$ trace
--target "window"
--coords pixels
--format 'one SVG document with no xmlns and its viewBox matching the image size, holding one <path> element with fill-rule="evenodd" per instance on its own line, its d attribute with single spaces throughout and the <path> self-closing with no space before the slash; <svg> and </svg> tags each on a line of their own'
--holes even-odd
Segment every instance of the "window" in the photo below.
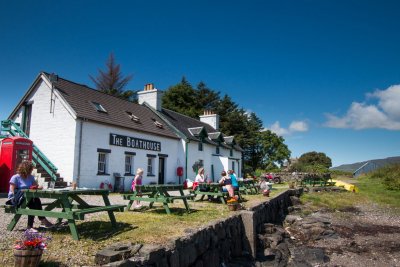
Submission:
<svg viewBox="0 0 400 267">
<path fill-rule="evenodd" d="M 125 155 L 125 175 L 128 175 L 132 174 L 133 166 L 133 156 L 131 155 Z"/>
<path fill-rule="evenodd" d="M 218 154 L 219 156 L 220 152 L 220 147 L 218 145 L 216 148 L 216 154 Z"/>
<path fill-rule="evenodd" d="M 235 171 L 235 163 L 236 162 L 232 161 L 232 170 Z"/>
<path fill-rule="evenodd" d="M 230 157 L 233 157 L 233 149 L 231 147 L 230 152 Z"/>
<path fill-rule="evenodd" d="M 148 160 L 147 169 L 147 175 L 150 176 L 154 176 L 153 168 L 154 164 L 154 158 L 150 158 L 149 156 Z"/>
<path fill-rule="evenodd" d="M 98 154 L 98 174 L 107 174 L 107 163 L 108 153 L 100 152 Z"/>
<path fill-rule="evenodd" d="M 198 149 L 199 151 L 203 151 L 203 143 L 201 139 L 198 144 Z"/>
<path fill-rule="evenodd" d="M 134 115 L 132 112 L 126 111 L 126 112 L 132 121 L 136 122 L 140 122 L 140 118 Z"/>
<path fill-rule="evenodd" d="M 108 113 L 107 112 L 107 111 L 101 104 L 96 102 L 92 102 L 92 103 L 98 112 Z"/>
<path fill-rule="evenodd" d="M 158 121 L 154 118 L 152 118 L 153 121 L 155 125 L 159 128 L 163 128 L 163 124 Z"/>
</svg>

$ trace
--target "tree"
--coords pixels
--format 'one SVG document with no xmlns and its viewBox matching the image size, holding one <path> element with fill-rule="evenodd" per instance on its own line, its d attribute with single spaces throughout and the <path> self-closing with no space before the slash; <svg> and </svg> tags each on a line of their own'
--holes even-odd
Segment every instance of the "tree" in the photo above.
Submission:
<svg viewBox="0 0 400 267">
<path fill-rule="evenodd" d="M 312 172 L 317 172 L 321 173 L 323 172 L 327 172 L 332 165 L 332 161 L 325 153 L 313 151 L 302 154 L 298 160 L 298 162 L 291 167 L 291 170 L 295 171 Z"/>
<path fill-rule="evenodd" d="M 134 76 L 130 75 L 124 77 L 120 69 L 120 65 L 115 62 L 114 54 L 110 53 L 109 57 L 106 63 L 106 69 L 104 70 L 98 69 L 99 75 L 95 78 L 89 74 L 91 80 L 95 83 L 96 89 L 102 92 L 127 100 L 131 101 L 135 101 L 136 92 L 131 90 L 124 90 L 125 87 Z"/>
<path fill-rule="evenodd" d="M 208 88 L 204 82 L 200 82 L 197 86 L 196 91 L 196 98 L 197 108 L 200 116 L 202 114 L 203 110 L 211 110 L 215 111 L 218 106 L 219 101 L 220 99 L 219 92 L 213 91 L 212 89 Z"/>
<path fill-rule="evenodd" d="M 330 158 L 324 153 L 322 152 L 317 152 L 313 151 L 301 155 L 298 161 L 300 164 L 305 165 L 321 165 L 327 168 L 329 168 L 332 166 L 332 162 Z"/>
<path fill-rule="evenodd" d="M 254 171 L 258 168 L 262 168 L 266 169 L 271 168 L 275 168 L 277 164 L 282 165 L 284 161 L 290 158 L 291 153 L 287 146 L 284 142 L 284 138 L 277 135 L 269 130 L 265 130 L 254 134 L 255 138 L 254 142 L 250 146 L 246 148 L 245 159 L 245 163 Z"/>
<path fill-rule="evenodd" d="M 193 88 L 191 84 L 187 81 L 185 77 L 183 77 L 180 83 L 173 86 L 169 87 L 163 96 L 162 101 L 162 106 L 167 109 L 169 109 L 194 118 L 198 117 L 198 110 L 196 102 L 196 92 Z"/>
</svg>

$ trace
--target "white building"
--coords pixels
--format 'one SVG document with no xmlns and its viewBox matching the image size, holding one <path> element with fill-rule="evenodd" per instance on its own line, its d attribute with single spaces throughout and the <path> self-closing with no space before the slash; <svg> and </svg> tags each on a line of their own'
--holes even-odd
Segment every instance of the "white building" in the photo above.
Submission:
<svg viewBox="0 0 400 267">
<path fill-rule="evenodd" d="M 144 169 L 144 183 L 178 183 L 177 168 L 182 167 L 184 171 L 182 179 L 195 177 L 194 163 L 202 164 L 210 178 L 218 179 L 221 170 L 234 169 L 240 176 L 242 163 L 242 149 L 236 145 L 233 137 L 226 137 L 218 131 L 219 116 L 208 112 L 197 120 L 161 107 L 162 91 L 153 88 L 152 84 L 145 85 L 145 90 L 139 93 L 139 105 L 103 93 L 85 86 L 45 73 L 41 72 L 8 118 L 19 123 L 24 131 L 34 143 L 58 168 L 59 175 L 69 182 L 76 181 L 80 187 L 98 188 L 101 182 L 108 181 L 113 182 L 113 173 L 119 173 L 125 176 L 125 189 L 128 190 L 136 169 L 140 167 Z"/>
</svg>

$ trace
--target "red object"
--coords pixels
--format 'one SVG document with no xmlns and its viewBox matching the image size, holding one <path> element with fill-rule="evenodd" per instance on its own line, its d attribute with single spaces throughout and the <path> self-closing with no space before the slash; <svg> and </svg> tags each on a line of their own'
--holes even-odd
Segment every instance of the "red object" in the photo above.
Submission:
<svg viewBox="0 0 400 267">
<path fill-rule="evenodd" d="M 8 137 L 1 140 L 0 153 L 0 192 L 8 192 L 9 188 L 9 181 L 12 175 L 16 173 L 18 166 L 22 161 L 27 160 L 32 161 L 32 156 L 33 144 L 31 140 L 21 137 Z"/>
<path fill-rule="evenodd" d="M 182 175 L 183 177 L 183 167 L 178 167 L 176 173 L 177 171 L 177 176 L 181 177 Z"/>
<path fill-rule="evenodd" d="M 199 184 L 198 182 L 193 182 L 193 184 L 192 189 L 195 190 Z"/>
<path fill-rule="evenodd" d="M 34 185 L 30 186 L 30 189 L 38 189 L 38 186 L 37 185 Z"/>
</svg>

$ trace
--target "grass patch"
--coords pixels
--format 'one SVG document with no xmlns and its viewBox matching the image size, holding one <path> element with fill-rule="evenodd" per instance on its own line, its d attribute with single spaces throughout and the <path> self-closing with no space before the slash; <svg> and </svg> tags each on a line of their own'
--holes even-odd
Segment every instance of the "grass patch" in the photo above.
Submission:
<svg viewBox="0 0 400 267">
<path fill-rule="evenodd" d="M 390 165 L 379 169 L 367 175 L 360 176 L 359 178 L 350 178 L 347 176 L 340 176 L 335 179 L 355 184 L 359 189 L 359 193 L 345 192 L 338 193 L 334 192 L 327 192 L 302 194 L 304 195 L 300 198 L 303 202 L 307 202 L 311 209 L 316 210 L 321 208 L 332 211 L 338 210 L 343 211 L 351 209 L 357 204 L 370 203 L 374 203 L 391 208 L 393 212 L 397 212 L 400 207 L 400 164 Z"/>
<path fill-rule="evenodd" d="M 301 201 L 304 203 L 308 203 L 310 210 L 316 210 L 323 209 L 329 211 L 344 211 L 352 209 L 355 205 L 369 201 L 364 196 L 350 192 L 315 192 L 311 193 L 306 193 L 301 196 Z"/>
<path fill-rule="evenodd" d="M 175 203 L 169 205 L 172 213 L 167 215 L 162 205 L 158 204 L 152 209 L 147 209 L 140 211 L 116 212 L 115 214 L 118 225 L 117 229 L 113 229 L 106 213 L 99 213 L 91 215 L 84 221 L 77 221 L 78 231 L 81 239 L 79 241 L 73 240 L 70 234 L 68 226 L 53 230 L 49 232 L 52 236 L 52 241 L 42 257 L 41 266 L 90 266 L 94 264 L 93 260 L 96 252 L 112 244 L 121 242 L 142 243 L 150 243 L 164 245 L 181 236 L 185 235 L 185 230 L 192 229 L 201 228 L 208 224 L 212 221 L 226 218 L 234 214 L 229 211 L 227 205 L 206 201 L 188 202 L 192 212 L 187 214 L 181 200 Z M 245 201 L 242 205 L 249 207 L 267 200 L 286 190 L 288 188 L 280 187 L 271 191 L 271 197 L 267 198 L 261 195 L 244 195 Z M 7 244 L 2 248 L 0 245 L 0 266 L 12 266 L 14 261 L 12 251 L 12 244 Z"/>
</svg>

